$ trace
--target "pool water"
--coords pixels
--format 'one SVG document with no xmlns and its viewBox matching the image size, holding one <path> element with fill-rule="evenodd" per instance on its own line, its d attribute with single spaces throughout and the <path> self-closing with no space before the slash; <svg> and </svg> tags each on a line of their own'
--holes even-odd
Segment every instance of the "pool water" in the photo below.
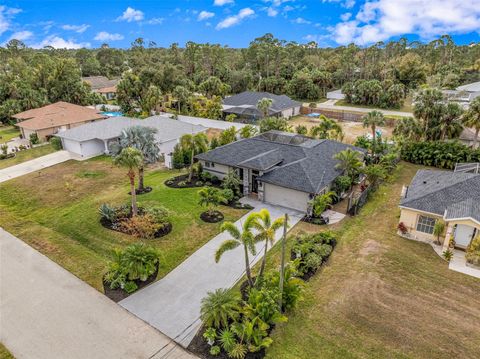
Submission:
<svg viewBox="0 0 480 359">
<path fill-rule="evenodd" d="M 104 115 L 110 117 L 118 117 L 123 116 L 123 113 L 118 111 L 109 111 L 105 112 L 100 112 Z"/>
</svg>

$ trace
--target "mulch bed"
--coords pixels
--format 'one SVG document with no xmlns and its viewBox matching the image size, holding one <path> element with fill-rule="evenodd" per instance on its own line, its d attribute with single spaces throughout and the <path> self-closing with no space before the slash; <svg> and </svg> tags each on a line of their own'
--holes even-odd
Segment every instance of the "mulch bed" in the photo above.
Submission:
<svg viewBox="0 0 480 359">
<path fill-rule="evenodd" d="M 156 239 L 166 236 L 168 234 L 172 231 L 173 227 L 172 223 L 168 222 L 170 223 L 165 224 L 162 229 L 158 230 L 155 234 L 154 237 Z M 129 235 L 131 235 L 130 233 L 126 233 L 120 230 L 116 227 L 114 227 L 112 223 L 101 218 L 100 221 L 101 225 L 105 228 L 121 233 Z"/>
<path fill-rule="evenodd" d="M 212 213 L 206 212 L 202 212 L 200 216 L 200 217 L 204 222 L 211 223 L 217 223 L 223 220 L 224 219 L 224 215 L 219 211 L 213 211 Z"/>
<path fill-rule="evenodd" d="M 153 189 L 152 187 L 148 186 L 146 187 L 144 187 L 143 190 L 140 190 L 136 189 L 135 191 L 136 195 L 140 195 L 148 193 L 152 191 Z M 132 192 L 128 192 L 129 196 L 131 193 Z"/>
<path fill-rule="evenodd" d="M 203 334 L 206 328 L 202 327 L 195 336 L 192 341 L 187 348 L 187 349 L 195 354 L 199 357 L 203 359 L 231 359 L 227 354 L 227 353 L 222 350 L 218 355 L 214 356 L 209 353 L 211 347 L 203 337 Z M 263 349 L 254 353 L 250 353 L 250 352 L 246 354 L 245 359 L 260 359 L 264 358 L 266 354 L 265 349 Z"/>
<path fill-rule="evenodd" d="M 221 183 L 220 179 L 212 182 L 204 181 L 201 178 L 194 176 L 191 181 L 188 181 L 188 174 L 183 175 L 178 176 L 168 179 L 164 183 L 167 187 L 174 188 L 191 188 L 207 186 L 219 187 Z M 184 186 L 178 184 L 185 181 L 185 185 Z"/>
<path fill-rule="evenodd" d="M 16 153 L 10 153 L 6 155 L 5 156 L 2 152 L 2 154 L 0 154 L 0 160 L 4 160 L 8 159 L 13 158 L 16 156 Z"/>
<path fill-rule="evenodd" d="M 130 294 L 120 288 L 116 289 L 111 289 L 108 283 L 103 280 L 104 293 L 107 297 L 115 302 L 118 302 L 126 298 L 132 294 L 136 292 L 130 293 Z M 136 280 L 134 281 L 138 288 L 137 291 L 139 290 L 145 287 L 155 281 L 158 274 L 158 268 L 159 270 L 158 264 L 156 270 L 152 275 L 148 277 L 146 281 Z"/>
</svg>

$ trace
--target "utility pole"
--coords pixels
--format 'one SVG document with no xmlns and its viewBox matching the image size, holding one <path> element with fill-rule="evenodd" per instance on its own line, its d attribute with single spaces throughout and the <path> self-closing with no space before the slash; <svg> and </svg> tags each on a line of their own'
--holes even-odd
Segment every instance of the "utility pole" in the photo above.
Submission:
<svg viewBox="0 0 480 359">
<path fill-rule="evenodd" d="M 281 313 L 283 302 L 282 304 L 283 295 L 284 277 L 285 255 L 286 240 L 287 236 L 288 220 L 288 215 L 289 214 L 285 213 L 284 224 L 284 228 L 282 240 L 281 257 L 281 261 L 280 276 L 279 280 L 280 292 L 279 307 Z"/>
</svg>

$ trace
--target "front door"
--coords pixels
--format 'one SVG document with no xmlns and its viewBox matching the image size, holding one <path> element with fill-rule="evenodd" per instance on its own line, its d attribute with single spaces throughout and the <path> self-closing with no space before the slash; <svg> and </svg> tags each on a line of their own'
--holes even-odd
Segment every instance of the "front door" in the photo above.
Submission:
<svg viewBox="0 0 480 359">
<path fill-rule="evenodd" d="M 251 179 L 251 192 L 254 193 L 258 193 L 258 184 L 257 179 L 258 175 L 254 174 L 252 174 Z"/>
<path fill-rule="evenodd" d="M 460 248 L 462 249 L 466 249 L 470 243 L 472 239 L 474 234 L 475 228 L 467 225 L 462 225 L 458 224 L 456 228 L 455 233 L 455 246 Z"/>
</svg>

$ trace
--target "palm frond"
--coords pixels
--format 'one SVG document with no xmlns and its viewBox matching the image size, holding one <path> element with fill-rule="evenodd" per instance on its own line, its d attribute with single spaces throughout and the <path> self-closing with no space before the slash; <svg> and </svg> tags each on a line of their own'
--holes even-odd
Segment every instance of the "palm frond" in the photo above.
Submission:
<svg viewBox="0 0 480 359">
<path fill-rule="evenodd" d="M 222 255 L 226 252 L 232 250 L 236 248 L 241 244 L 240 242 L 236 240 L 231 239 L 223 242 L 220 246 L 215 253 L 215 262 L 218 263 L 221 258 Z"/>
</svg>

